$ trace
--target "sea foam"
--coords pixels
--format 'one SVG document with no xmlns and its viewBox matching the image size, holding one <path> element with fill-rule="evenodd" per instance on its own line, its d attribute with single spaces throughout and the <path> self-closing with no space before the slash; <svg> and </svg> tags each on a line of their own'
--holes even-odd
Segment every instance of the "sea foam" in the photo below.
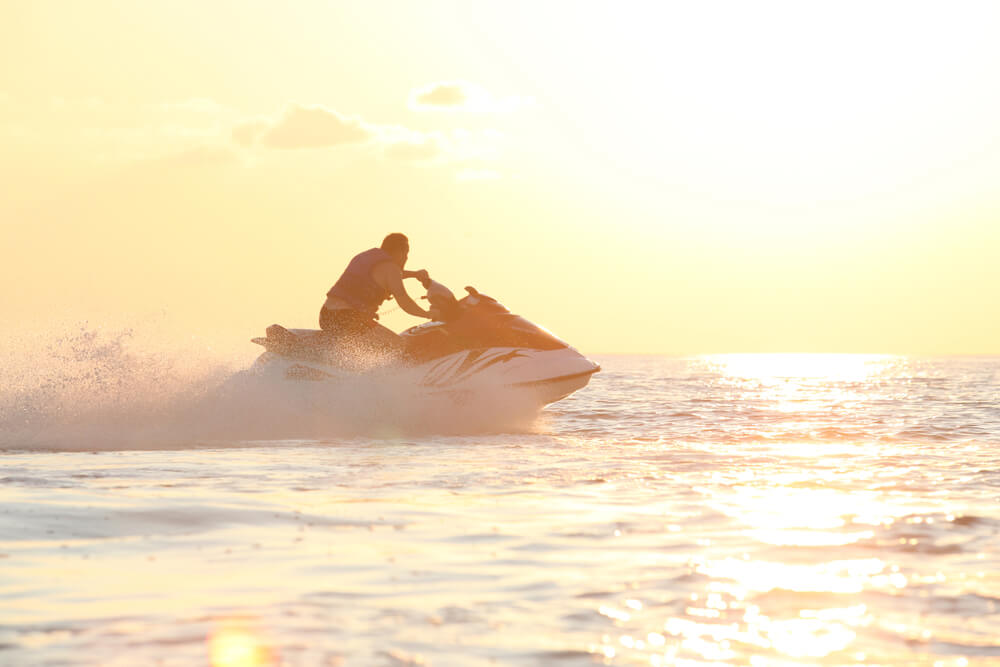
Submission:
<svg viewBox="0 0 1000 667">
<path fill-rule="evenodd" d="M 360 374 L 345 383 L 295 382 L 258 375 L 220 351 L 155 343 L 131 329 L 107 329 L 83 325 L 45 338 L 23 339 L 9 348 L 0 379 L 0 448 L 42 450 L 99 450 L 243 446 L 255 441 L 363 436 L 395 438 L 429 434 L 467 434 L 521 431 L 529 428 L 537 411 L 533 402 L 489 391 L 472 395 L 429 394 L 387 370 Z"/>
</svg>

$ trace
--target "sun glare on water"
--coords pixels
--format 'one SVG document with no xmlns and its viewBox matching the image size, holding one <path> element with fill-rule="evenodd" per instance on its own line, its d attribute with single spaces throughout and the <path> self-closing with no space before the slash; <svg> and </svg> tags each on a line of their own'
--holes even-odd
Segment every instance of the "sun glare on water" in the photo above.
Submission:
<svg viewBox="0 0 1000 667">
<path fill-rule="evenodd" d="M 692 594 L 684 612 L 666 619 L 662 631 L 678 640 L 680 650 L 719 664 L 740 664 L 750 654 L 752 664 L 804 664 L 798 661 L 838 661 L 847 655 L 860 630 L 876 621 L 860 596 L 868 590 L 892 595 L 911 583 L 896 565 L 881 558 L 850 550 L 852 545 L 872 538 L 876 526 L 887 526 L 900 519 L 900 511 L 872 494 L 857 494 L 830 488 L 799 488 L 799 480 L 777 477 L 731 486 L 731 495 L 714 503 L 716 508 L 745 527 L 745 534 L 761 546 L 760 552 L 731 555 L 710 551 L 693 559 L 694 571 L 709 579 L 702 593 Z"/>
<path fill-rule="evenodd" d="M 771 382 L 790 379 L 804 379 L 837 382 L 857 382 L 869 379 L 883 372 L 897 357 L 888 355 L 840 354 L 785 353 L 781 354 L 731 354 L 711 355 L 704 358 L 709 365 L 731 378 Z"/>
<path fill-rule="evenodd" d="M 857 650 L 859 635 L 878 622 L 864 596 L 871 592 L 891 597 L 912 586 L 911 577 L 885 554 L 865 546 L 913 511 L 875 487 L 859 488 L 843 477 L 857 474 L 848 463 L 862 445 L 867 455 L 878 445 L 823 435 L 850 431 L 843 418 L 872 400 L 880 379 L 904 369 L 907 360 L 894 356 L 843 354 L 731 354 L 701 357 L 709 380 L 723 387 L 740 426 L 764 456 L 759 467 L 737 473 L 707 473 L 710 478 L 700 489 L 710 507 L 736 524 L 755 547 L 734 553 L 706 539 L 699 543 L 703 549 L 689 561 L 694 573 L 706 580 L 681 609 L 642 628 L 650 633 L 645 640 L 637 640 L 634 631 L 620 640 L 620 646 L 604 645 L 603 652 L 644 647 L 650 665 L 693 664 L 738 665 L 865 664 L 868 658 Z M 636 610 L 602 610 L 610 618 L 635 618 Z M 811 462 L 828 457 L 830 467 L 815 468 Z"/>
<path fill-rule="evenodd" d="M 736 399 L 761 400 L 769 402 L 774 409 L 787 415 L 786 421 L 771 424 L 779 431 L 783 428 L 790 432 L 800 425 L 794 421 L 794 414 L 826 411 L 836 406 L 856 405 L 865 400 L 865 391 L 859 385 L 876 381 L 880 378 L 897 370 L 906 361 L 901 358 L 889 355 L 787 353 L 789 354 L 726 354 L 704 356 L 702 361 L 708 371 L 721 375 L 721 383 L 737 390 Z"/>
<path fill-rule="evenodd" d="M 210 663 L 212 667 L 262 667 L 277 664 L 276 657 L 272 650 L 249 624 L 236 621 L 226 621 L 219 626 L 209 638 Z"/>
</svg>

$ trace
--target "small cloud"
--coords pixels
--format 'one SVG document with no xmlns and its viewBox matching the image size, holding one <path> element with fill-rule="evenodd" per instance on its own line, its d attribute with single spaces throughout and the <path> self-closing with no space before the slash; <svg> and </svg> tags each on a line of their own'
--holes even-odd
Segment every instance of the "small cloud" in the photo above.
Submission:
<svg viewBox="0 0 1000 667">
<path fill-rule="evenodd" d="M 235 125 L 232 130 L 232 140 L 239 145 L 247 148 L 257 143 L 271 148 L 285 149 L 321 148 L 353 143 L 363 143 L 375 136 L 376 130 L 357 118 L 351 118 L 321 106 L 308 106 L 291 103 L 277 120 L 266 118 L 257 118 L 244 121 Z"/>
<path fill-rule="evenodd" d="M 460 81 L 434 83 L 411 92 L 409 105 L 412 110 L 425 111 L 506 112 L 526 107 L 532 103 L 530 99 L 515 96 L 501 99 L 494 98 L 491 93 L 480 85 Z"/>
<path fill-rule="evenodd" d="M 231 139 L 235 145 L 247 148 L 258 146 L 281 149 L 316 148 L 363 143 L 368 151 L 376 152 L 386 159 L 405 161 L 418 164 L 466 163 L 471 160 L 481 161 L 493 159 L 499 155 L 503 136 L 495 130 L 463 130 L 423 132 L 402 126 L 373 124 L 356 117 L 348 117 L 324 107 L 292 104 L 278 119 L 265 117 L 247 118 L 231 127 Z"/>
<path fill-rule="evenodd" d="M 419 106 L 432 107 L 460 107 L 466 103 L 470 96 L 469 85 L 461 83 L 440 83 L 424 89 L 415 91 L 412 98 L 414 103 Z"/>
<path fill-rule="evenodd" d="M 382 147 L 384 157 L 415 162 L 453 163 L 496 158 L 500 152 L 501 134 L 491 130 L 473 132 L 465 130 L 454 130 L 450 132 L 437 132 L 423 133 L 396 126 L 383 126 L 377 128 L 377 138 Z"/>
<path fill-rule="evenodd" d="M 449 143 L 446 137 L 439 132 L 425 133 L 398 126 L 382 126 L 377 128 L 378 142 L 381 146 L 383 156 L 387 158 L 415 162 L 429 162 L 444 158 L 450 149 Z"/>
<path fill-rule="evenodd" d="M 373 131 L 359 119 L 345 117 L 335 111 L 319 106 L 305 106 L 293 104 L 289 106 L 278 121 L 264 128 L 262 132 L 255 137 L 264 145 L 272 148 L 285 149 L 319 148 L 368 141 L 373 135 Z M 234 134 L 234 139 L 252 136 L 250 129 Z"/>
</svg>

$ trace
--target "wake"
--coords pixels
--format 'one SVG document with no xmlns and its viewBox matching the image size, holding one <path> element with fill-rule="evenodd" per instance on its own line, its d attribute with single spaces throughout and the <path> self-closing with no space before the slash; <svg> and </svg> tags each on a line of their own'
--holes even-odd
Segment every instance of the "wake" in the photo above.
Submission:
<svg viewBox="0 0 1000 667">
<path fill-rule="evenodd" d="M 498 393 L 469 395 L 429 394 L 386 373 L 369 373 L 343 384 L 275 380 L 258 376 L 208 350 L 169 348 L 142 341 L 132 329 L 109 331 L 85 326 L 50 337 L 49 341 L 23 340 L 7 349 L 0 376 L 0 450 L 98 451 L 248 446 L 260 441 L 291 440 L 328 440 L 348 437 L 399 438 L 438 434 L 465 435 L 529 430 L 538 412 L 533 402 Z"/>
</svg>

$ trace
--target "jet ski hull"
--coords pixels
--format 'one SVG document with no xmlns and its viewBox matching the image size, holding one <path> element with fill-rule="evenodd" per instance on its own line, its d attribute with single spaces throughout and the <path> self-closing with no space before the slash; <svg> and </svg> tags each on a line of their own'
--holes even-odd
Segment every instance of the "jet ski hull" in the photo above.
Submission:
<svg viewBox="0 0 1000 667">
<path fill-rule="evenodd" d="M 296 382 L 317 382 L 348 384 L 364 377 L 375 380 L 391 377 L 394 382 L 411 385 L 416 391 L 432 395 L 443 394 L 467 396 L 471 393 L 493 395 L 502 391 L 530 397 L 541 406 L 557 401 L 586 386 L 593 374 L 601 368 L 571 348 L 547 351 L 513 348 L 489 348 L 456 352 L 443 358 L 416 365 L 401 363 L 373 368 L 361 374 L 314 361 L 292 359 L 266 350 L 250 369 L 251 373 Z"/>
</svg>

